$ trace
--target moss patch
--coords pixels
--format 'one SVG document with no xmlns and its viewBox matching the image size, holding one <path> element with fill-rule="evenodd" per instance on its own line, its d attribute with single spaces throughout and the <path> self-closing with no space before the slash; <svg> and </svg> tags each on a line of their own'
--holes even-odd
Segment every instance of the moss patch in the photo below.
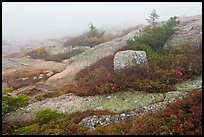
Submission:
<svg viewBox="0 0 204 137">
<path fill-rule="evenodd" d="M 188 90 L 197 89 L 198 87 L 202 87 L 202 75 L 198 77 L 194 80 L 190 80 L 179 84 L 177 84 L 174 86 L 178 89 L 176 90 Z"/>
<path fill-rule="evenodd" d="M 38 124 L 33 124 L 28 126 L 27 126 L 14 130 L 13 134 L 16 135 L 26 135 L 30 134 L 35 131 L 37 130 L 38 126 Z"/>
</svg>

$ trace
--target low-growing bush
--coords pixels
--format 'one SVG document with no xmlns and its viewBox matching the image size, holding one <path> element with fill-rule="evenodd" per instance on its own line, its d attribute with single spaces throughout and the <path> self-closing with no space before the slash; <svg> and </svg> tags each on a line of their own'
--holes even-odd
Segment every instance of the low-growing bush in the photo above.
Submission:
<svg viewBox="0 0 204 137">
<path fill-rule="evenodd" d="M 179 68 L 180 72 L 182 73 L 184 78 L 187 79 L 192 78 L 201 74 L 202 72 L 202 54 L 198 46 L 192 45 L 184 45 L 186 46 L 170 47 L 166 49 L 166 54 L 170 54 L 174 56 L 175 58 L 172 63 L 172 67 L 175 68 Z"/>
<path fill-rule="evenodd" d="M 77 89 L 75 85 L 73 84 L 66 84 L 62 86 L 55 90 L 55 91 L 47 93 L 47 95 L 49 98 L 58 96 L 70 93 L 74 93 Z"/>
<path fill-rule="evenodd" d="M 53 110 L 47 109 L 41 111 L 36 114 L 36 118 L 28 124 L 27 123 L 19 125 L 19 122 L 11 125 L 11 123 L 6 125 L 8 126 L 7 127 L 11 127 L 9 129 L 4 127 L 3 129 L 3 133 L 9 135 L 13 134 L 16 135 L 64 135 L 86 134 L 88 130 L 84 127 L 82 125 L 78 125 L 81 120 L 89 116 L 96 115 L 112 115 L 117 114 L 119 113 L 111 112 L 104 110 L 98 111 L 88 110 L 84 112 L 77 112 L 70 114 L 66 114 Z M 4 125 L 7 124 L 4 121 Z"/>
<path fill-rule="evenodd" d="M 109 56 L 102 59 L 97 62 L 89 67 L 86 68 L 78 73 L 75 78 L 78 86 L 76 90 L 73 91 L 76 95 L 83 96 L 101 94 L 111 93 L 115 92 L 124 91 L 131 89 L 142 91 L 151 92 L 161 92 L 159 93 L 175 90 L 174 84 L 190 79 L 194 79 L 197 76 L 201 75 L 202 71 L 202 54 L 197 46 L 189 46 L 173 47 L 160 51 L 154 51 L 147 45 L 143 45 L 139 46 L 136 46 L 136 49 L 141 50 L 146 50 L 148 57 L 148 65 L 135 66 L 130 68 L 124 69 L 118 72 L 114 72 L 113 67 L 113 59 L 114 55 Z"/>
<path fill-rule="evenodd" d="M 18 109 L 26 106 L 29 104 L 29 97 L 27 95 L 23 94 L 14 95 L 12 94 L 13 90 L 13 88 L 5 88 L 2 93 L 2 113 L 3 115 L 7 113 Z"/>
<path fill-rule="evenodd" d="M 44 124 L 50 122 L 48 121 L 54 120 L 62 114 L 56 110 L 46 109 L 42 111 L 39 111 L 36 115 L 36 121 L 40 123 L 40 124 Z"/>
<path fill-rule="evenodd" d="M 38 126 L 37 124 L 33 124 L 28 126 L 27 126 L 20 128 L 19 128 L 15 130 L 14 129 L 13 135 L 31 135 L 33 131 L 34 132 L 37 130 Z"/>
<path fill-rule="evenodd" d="M 165 43 L 171 36 L 171 35 L 175 33 L 177 29 L 176 30 L 176 26 L 179 22 L 176 19 L 178 18 L 174 17 L 172 18 L 170 18 L 165 24 L 160 26 L 156 25 L 152 26 L 148 26 L 144 28 L 140 35 L 136 36 L 135 36 L 133 40 L 129 40 L 127 41 L 129 49 L 134 49 L 134 48 L 144 44 L 150 46 L 154 51 L 161 50 L 163 47 Z"/>
<path fill-rule="evenodd" d="M 13 134 L 17 135 L 21 134 L 30 135 L 54 135 L 52 134 L 61 135 L 79 135 L 83 134 L 88 135 L 141 135 L 194 135 L 202 135 L 202 89 L 191 91 L 184 99 L 178 100 L 172 104 L 171 104 L 165 109 L 145 114 L 138 117 L 132 117 L 127 119 L 122 122 L 113 123 L 107 126 L 99 126 L 94 130 L 91 131 L 79 124 L 82 119 L 94 115 L 113 115 L 118 113 L 115 113 L 103 110 L 104 111 L 96 111 L 90 110 L 83 112 L 77 112 L 70 114 L 66 114 L 60 113 L 56 111 L 50 110 L 44 110 L 38 113 L 36 119 L 29 124 L 17 126 L 13 125 L 9 131 L 3 128 L 3 134 Z"/>
</svg>

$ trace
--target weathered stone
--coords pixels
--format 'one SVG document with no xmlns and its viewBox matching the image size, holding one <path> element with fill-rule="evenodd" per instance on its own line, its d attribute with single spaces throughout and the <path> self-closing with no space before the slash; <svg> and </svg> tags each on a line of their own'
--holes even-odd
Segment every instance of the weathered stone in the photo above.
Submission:
<svg viewBox="0 0 204 137">
<path fill-rule="evenodd" d="M 24 80 L 22 81 L 27 80 L 30 78 L 23 78 L 20 80 Z"/>
<path fill-rule="evenodd" d="M 47 74 L 45 74 L 49 77 L 54 74 L 52 71 L 47 71 Z"/>
<path fill-rule="evenodd" d="M 39 79 L 42 79 L 43 78 L 43 74 L 40 74 L 39 77 Z"/>
<path fill-rule="evenodd" d="M 202 41 L 202 15 L 198 15 L 196 16 L 191 16 L 179 18 L 177 19 L 181 22 L 178 25 L 179 30 L 165 43 L 164 48 L 171 46 L 177 46 L 182 45 L 187 43 L 192 45 L 196 45 L 199 46 L 199 45 Z"/>
<path fill-rule="evenodd" d="M 142 64 L 147 63 L 147 56 L 145 51 L 137 51 L 131 50 L 128 50 L 124 51 L 120 51 L 115 54 L 114 61 L 114 70 L 119 70 L 133 66 L 134 66 Z"/>
</svg>

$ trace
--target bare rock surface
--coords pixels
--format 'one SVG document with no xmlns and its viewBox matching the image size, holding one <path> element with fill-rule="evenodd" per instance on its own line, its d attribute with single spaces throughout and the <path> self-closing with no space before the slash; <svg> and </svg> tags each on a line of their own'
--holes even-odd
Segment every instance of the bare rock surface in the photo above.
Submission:
<svg viewBox="0 0 204 137">
<path fill-rule="evenodd" d="M 92 48 L 88 49 L 81 54 L 80 54 L 65 61 L 63 62 L 68 64 L 67 65 L 66 69 L 62 72 L 55 75 L 51 77 L 47 80 L 47 83 L 52 84 L 56 84 L 54 85 L 58 86 L 66 82 L 67 83 L 71 83 L 75 81 L 74 78 L 76 73 L 85 68 L 93 64 L 97 61 L 104 57 L 112 54 L 116 51 L 122 47 L 126 45 L 126 40 L 134 38 L 135 35 L 139 35 L 140 34 L 140 30 L 141 30 L 146 26 L 142 26 L 137 29 L 129 33 L 125 36 L 120 38 L 117 38 L 111 41 L 104 43 L 98 45 Z M 188 42 L 192 44 L 199 45 L 202 40 L 202 15 L 198 15 L 194 16 L 182 17 L 178 18 L 180 21 L 179 27 L 178 25 L 179 30 L 166 42 L 165 46 L 180 45 L 184 44 Z"/>
<path fill-rule="evenodd" d="M 127 35 L 121 38 L 118 38 L 111 41 L 100 44 L 92 48 L 88 49 L 82 53 L 76 56 L 70 58 L 67 62 L 71 61 L 64 71 L 49 78 L 47 82 L 47 83 L 59 85 L 63 84 L 64 82 L 68 83 L 69 82 L 74 82 L 74 77 L 76 73 L 85 68 L 93 64 L 104 57 L 113 54 L 119 49 L 125 46 L 126 44 L 126 40 L 133 38 L 135 35 L 139 34 L 140 30 L 145 26 L 141 26 L 140 28 L 131 32 Z"/>
<path fill-rule="evenodd" d="M 177 19 L 180 21 L 180 22 L 178 26 L 179 30 L 166 42 L 165 47 L 170 46 L 174 46 L 181 45 L 187 43 L 191 43 L 191 44 L 199 46 L 202 40 L 202 15 L 195 15 L 197 16 L 193 16 L 181 17 Z"/>
<path fill-rule="evenodd" d="M 41 70 L 45 70 L 60 69 L 64 69 L 66 68 L 66 64 L 64 63 L 57 62 L 51 61 L 46 61 L 38 59 L 33 59 L 28 57 L 24 57 L 22 58 L 3 58 L 2 61 L 2 71 L 6 71 L 10 69 L 19 68 L 28 68 Z"/>
</svg>

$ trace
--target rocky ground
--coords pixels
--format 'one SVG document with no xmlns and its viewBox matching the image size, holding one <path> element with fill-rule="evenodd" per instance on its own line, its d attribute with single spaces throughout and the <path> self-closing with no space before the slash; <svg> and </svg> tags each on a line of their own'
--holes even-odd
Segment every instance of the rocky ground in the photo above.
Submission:
<svg viewBox="0 0 204 137">
<path fill-rule="evenodd" d="M 195 80 L 191 81 L 190 80 L 176 85 L 176 87 L 178 91 L 174 91 L 163 94 L 160 94 L 162 101 L 156 100 L 158 101 L 157 103 L 153 103 L 149 105 L 145 105 L 129 111 L 125 111 L 122 113 L 115 115 L 95 115 L 82 119 L 80 123 L 78 124 L 81 124 L 88 128 L 88 129 L 93 130 L 98 126 L 106 126 L 114 122 L 118 122 L 130 117 L 142 115 L 142 114 L 152 112 L 166 108 L 168 105 L 175 101 L 176 101 L 177 97 L 178 99 L 182 99 L 189 93 L 187 92 L 193 89 L 202 89 L 202 77 L 203 76 L 199 77 Z M 144 98 L 140 101 L 143 102 Z M 159 97 L 154 95 L 153 97 Z"/>
<path fill-rule="evenodd" d="M 115 121 L 119 121 L 131 116 L 136 116 L 148 112 L 155 111 L 159 109 L 164 108 L 170 103 L 176 100 L 176 98 L 184 98 L 186 94 L 187 94 L 189 90 L 198 88 L 202 88 L 202 75 L 195 80 L 191 81 L 187 81 L 183 83 L 176 85 L 178 91 L 174 91 L 162 94 L 160 93 L 147 93 L 139 91 L 134 91 L 115 93 L 107 95 L 95 96 L 80 97 L 73 94 L 66 94 L 59 97 L 51 98 L 31 104 L 29 106 L 7 114 L 4 118 L 4 120 L 12 122 L 17 121 L 22 122 L 34 118 L 36 112 L 47 108 L 51 109 L 55 109 L 61 112 L 66 113 L 71 113 L 79 111 L 83 112 L 87 110 L 108 110 L 113 112 L 117 112 L 122 113 L 118 115 L 100 116 L 94 116 L 88 117 L 82 120 L 79 124 L 83 124 L 90 129 L 94 129 L 98 124 L 105 125 L 109 124 Z"/>
<path fill-rule="evenodd" d="M 109 55 L 113 54 L 119 49 L 125 46 L 127 40 L 132 38 L 136 35 L 139 34 L 140 30 L 145 26 L 142 26 L 138 28 L 138 29 L 131 32 L 125 36 L 121 38 L 117 38 L 111 41 L 100 44 L 92 48 L 88 49 L 81 54 L 78 55 L 70 58 L 70 59 L 63 61 L 66 63 L 68 63 L 68 65 L 64 71 L 49 78 L 47 82 L 47 84 L 53 84 L 57 86 L 62 85 L 65 81 L 70 83 L 74 82 L 74 78 L 75 74 L 86 67 L 91 65 L 95 63 L 97 61 Z"/>
<path fill-rule="evenodd" d="M 51 77 L 47 80 L 47 84 L 54 84 L 58 86 L 64 83 L 65 81 L 70 83 L 75 81 L 74 80 L 74 75 L 81 70 L 88 66 L 95 63 L 98 60 L 113 53 L 122 47 L 126 45 L 126 40 L 131 39 L 136 35 L 138 35 L 140 32 L 145 26 L 140 26 L 135 30 L 129 33 L 125 36 L 120 38 L 117 38 L 111 41 L 104 43 L 98 45 L 94 47 L 87 50 L 81 54 L 71 58 L 66 61 L 63 62 L 68 63 L 68 65 L 64 71 Z M 189 42 L 198 45 L 201 43 L 202 39 L 202 15 L 198 15 L 196 16 L 191 16 L 179 18 L 180 22 L 178 29 L 179 28 L 175 35 L 174 35 L 166 42 L 165 46 L 167 46 L 185 44 Z"/>
<path fill-rule="evenodd" d="M 193 43 L 191 44 L 200 46 L 199 45 L 202 41 L 202 15 L 199 15 L 195 16 L 191 16 L 179 18 L 179 19 L 180 22 L 178 26 L 179 30 L 166 42 L 165 47 L 168 46 L 173 46 L 180 45 L 188 43 Z"/>
<path fill-rule="evenodd" d="M 91 129 L 95 129 L 96 126 L 101 125 L 107 125 L 113 122 L 120 121 L 132 116 L 137 116 L 149 112 L 158 110 L 166 107 L 170 103 L 176 100 L 176 98 L 184 98 L 190 89 L 202 88 L 202 78 L 201 75 L 198 79 L 191 81 L 187 81 L 181 84 L 176 84 L 177 90 L 163 94 L 157 93 L 147 93 L 139 91 L 132 91 L 115 93 L 107 95 L 95 96 L 80 97 L 73 94 L 66 94 L 59 97 L 52 98 L 30 104 L 29 106 L 7 114 L 3 119 L 12 122 L 16 121 L 21 122 L 33 119 L 36 112 L 47 108 L 56 109 L 64 113 L 71 113 L 79 111 L 94 110 L 108 110 L 114 112 L 118 112 L 121 114 L 115 115 L 103 115 L 91 116 L 84 119 L 79 123 Z M 17 58 L 7 58 L 2 55 L 2 74 L 7 73 L 11 73 L 17 69 L 24 68 L 39 70 L 47 70 L 60 69 L 65 70 L 60 73 L 51 76 L 45 84 L 40 83 L 35 86 L 40 91 L 50 92 L 45 88 L 53 86 L 57 87 L 65 83 L 73 83 L 75 74 L 86 67 L 91 65 L 100 59 L 113 53 L 122 47 L 126 45 L 126 40 L 130 39 L 137 35 L 144 26 L 141 26 L 123 37 L 114 39 L 115 40 L 100 44 L 92 48 L 88 48 L 82 53 L 62 62 L 46 61 L 29 58 L 28 56 Z M 187 42 L 190 38 L 192 43 L 199 44 L 202 39 L 202 15 L 180 18 L 181 23 L 180 25 L 180 29 L 165 45 L 175 45 L 182 41 Z M 60 41 L 50 40 L 43 42 L 32 43 L 31 45 L 27 45 L 28 47 L 47 46 L 47 51 L 53 55 L 70 49 L 62 46 L 66 39 Z M 12 51 L 4 46 L 2 46 L 4 56 Z M 2 83 L 2 86 L 7 87 L 6 83 Z M 34 85 L 30 85 L 29 89 Z"/>
<path fill-rule="evenodd" d="M 51 61 L 46 61 L 38 59 L 33 59 L 28 57 L 25 57 L 21 58 L 3 58 L 2 61 L 2 70 L 4 74 L 7 70 L 18 68 L 24 68 L 40 70 L 45 70 L 60 69 L 64 69 L 66 68 L 66 64 L 64 63 L 57 62 Z"/>
</svg>

